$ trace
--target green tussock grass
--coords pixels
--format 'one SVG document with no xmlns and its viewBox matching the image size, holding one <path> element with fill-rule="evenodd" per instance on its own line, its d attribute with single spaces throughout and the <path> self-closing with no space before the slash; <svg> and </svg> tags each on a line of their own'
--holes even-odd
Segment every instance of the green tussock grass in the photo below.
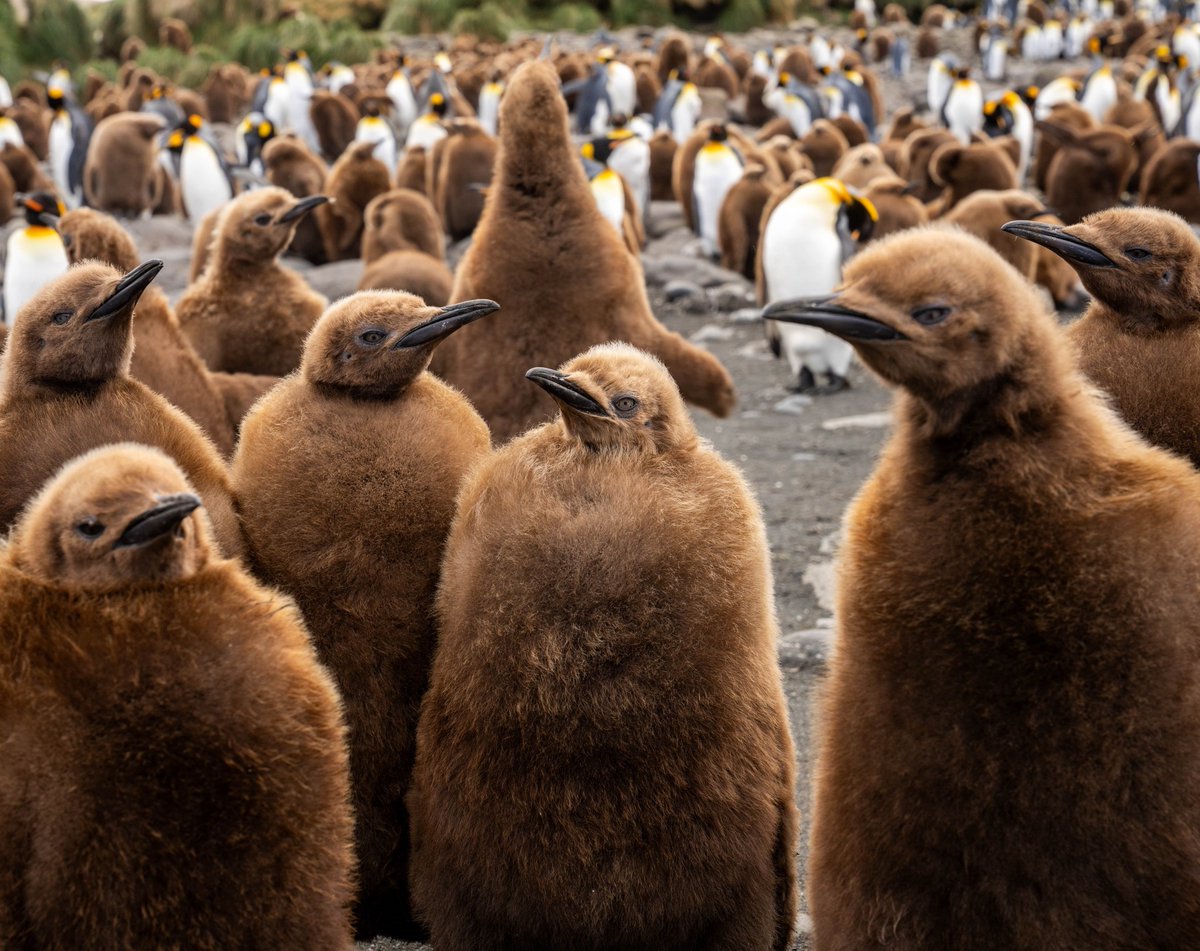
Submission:
<svg viewBox="0 0 1200 951">
<path fill-rule="evenodd" d="M 456 34 L 472 34 L 482 39 L 505 41 L 513 30 L 518 27 L 518 20 L 498 3 L 488 0 L 477 8 L 460 10 L 451 21 L 450 30 Z"/>
<path fill-rule="evenodd" d="M 740 33 L 762 25 L 767 21 L 768 11 L 763 0 L 727 0 L 716 21 L 718 29 L 724 32 Z"/>
<path fill-rule="evenodd" d="M 251 70 L 269 68 L 279 61 L 282 49 L 302 50 L 307 53 L 317 68 L 334 59 L 349 63 L 366 62 L 385 44 L 385 37 L 377 33 L 364 32 L 351 22 L 325 23 L 310 15 L 301 15 L 275 24 L 248 24 L 238 27 L 225 43 L 210 34 L 205 35 L 225 57 L 241 63 Z"/>
<path fill-rule="evenodd" d="M 663 26 L 677 21 L 673 16 L 669 0 L 611 0 L 607 20 L 614 27 L 634 25 L 655 26 Z"/>
<path fill-rule="evenodd" d="M 9 0 L 0 0 L 0 75 L 11 81 L 15 80 L 19 74 L 21 63 L 18 39 L 18 29 L 14 10 Z"/>
<path fill-rule="evenodd" d="M 70 0 L 36 0 L 31 5 L 29 21 L 20 32 L 20 56 L 25 66 L 46 66 L 60 59 L 73 64 L 89 60 L 93 53 L 92 27 L 82 9 Z"/>
</svg>

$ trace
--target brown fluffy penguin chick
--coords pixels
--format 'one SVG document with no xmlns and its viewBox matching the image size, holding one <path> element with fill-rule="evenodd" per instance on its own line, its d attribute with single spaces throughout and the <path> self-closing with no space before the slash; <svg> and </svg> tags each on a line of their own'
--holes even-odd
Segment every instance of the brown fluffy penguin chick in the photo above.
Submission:
<svg viewBox="0 0 1200 951">
<path fill-rule="evenodd" d="M 349 728 L 360 889 L 356 919 L 360 937 L 413 935 L 406 885 L 408 830 L 404 801 L 414 757 L 417 720 L 436 641 L 433 606 L 442 553 L 461 479 L 489 450 L 488 428 L 464 397 L 425 371 L 435 344 L 454 330 L 497 309 L 491 301 L 474 301 L 443 309 L 429 307 L 411 294 L 361 292 L 339 302 L 324 315 L 309 339 L 301 372 L 286 379 L 246 419 L 233 473 L 251 558 L 261 578 L 295 596 L 313 634 L 317 650 L 342 689 Z"/>
<path fill-rule="evenodd" d="M 507 948 L 783 950 L 795 915 L 793 752 L 779 675 L 769 560 L 759 508 L 740 474 L 699 439 L 670 375 L 658 361 L 622 343 L 594 347 L 557 371 L 535 367 L 527 376 L 560 404 L 562 416 L 511 442 L 474 470 L 463 486 L 445 557 L 438 598 L 439 646 L 422 712 L 410 805 L 414 851 L 410 874 L 416 906 L 440 951 Z"/>
<path fill-rule="evenodd" d="M 231 423 L 222 395 L 213 382 L 210 373 L 179 326 L 165 294 L 157 287 L 149 286 L 138 302 L 133 329 L 134 344 L 130 375 L 166 398 L 196 422 L 212 440 L 223 456 L 232 455 L 236 425 Z M 58 227 L 72 263 L 95 259 L 124 272 L 134 269 L 138 263 L 137 250 L 131 238 L 114 219 L 98 211 L 82 208 L 69 212 L 61 218 Z"/>
<path fill-rule="evenodd" d="M 390 169 L 372 153 L 379 143 L 363 142 L 352 144 L 333 165 L 326 180 L 326 192 L 331 198 L 330 203 L 318 211 L 316 218 L 324 240 L 326 259 L 332 261 L 356 258 L 360 255 L 363 224 L 363 211 L 373 198 L 388 191 L 391 186 Z"/>
<path fill-rule="evenodd" d="M 983 240 L 1028 280 L 1033 281 L 1036 275 L 1037 247 L 1001 230 L 1004 224 L 1017 219 L 1032 219 L 1041 217 L 1046 211 L 1042 203 L 1031 195 L 1019 189 L 1004 190 L 980 190 L 966 197 L 942 219 Z"/>
<path fill-rule="evenodd" d="M 410 189 L 394 189 L 372 200 L 364 212 L 363 259 L 365 267 L 358 286 L 359 290 L 405 290 L 421 298 L 428 304 L 440 307 L 449 301 L 453 284 L 453 273 L 444 262 L 443 237 L 440 223 L 430 201 L 422 194 Z"/>
<path fill-rule="evenodd" d="M 1012 222 L 1006 230 L 1050 249 L 1073 266 L 1093 299 L 1084 316 L 1066 331 L 1078 353 L 1080 367 L 1090 379 L 1109 394 L 1118 413 L 1148 441 L 1189 458 L 1195 466 L 1200 467 L 1200 319 L 1200 243 L 1190 227 L 1175 214 L 1155 209 L 1135 208 L 1102 211 L 1066 228 L 1034 222 Z"/>
<path fill-rule="evenodd" d="M 868 241 L 877 241 L 890 234 L 925 224 L 929 220 L 925 205 L 908 191 L 908 182 L 894 174 L 875 178 L 860 194 L 872 203 L 876 210 L 878 217 Z"/>
<path fill-rule="evenodd" d="M 83 173 L 83 185 L 88 204 L 101 210 L 130 217 L 136 217 L 152 210 L 161 198 L 160 180 L 156 173 L 158 159 L 157 137 L 166 125 L 160 116 L 150 113 L 118 113 L 102 120 L 97 124 L 87 148 L 86 162 Z"/>
<path fill-rule="evenodd" d="M 887 163 L 879 146 L 873 143 L 867 143 L 850 148 L 835 165 L 831 175 L 854 189 L 863 189 L 877 178 L 894 176 L 895 172 Z"/>
<path fill-rule="evenodd" d="M 815 120 L 811 127 L 801 140 L 803 152 L 810 158 L 815 177 L 823 177 L 831 175 L 833 168 L 850 147 L 846 137 L 836 125 L 825 119 Z"/>
<path fill-rule="evenodd" d="M 673 136 L 668 130 L 662 129 L 655 133 L 649 142 L 650 158 L 651 201 L 674 201 L 673 165 L 678 146 Z"/>
<path fill-rule="evenodd" d="M 210 370 L 285 376 L 298 366 L 306 336 L 327 305 L 326 298 L 312 290 L 298 273 L 282 266 L 277 259 L 292 239 L 298 220 L 329 199 L 320 195 L 298 200 L 281 188 L 271 187 L 242 193 L 226 205 L 216 222 L 208 263 L 199 279 L 187 288 L 176 306 L 179 323 Z"/>
<path fill-rule="evenodd" d="M 1200 184 L 1197 180 L 1197 169 L 1200 156 L 1200 143 L 1185 139 L 1176 139 L 1159 151 L 1150 161 L 1143 172 L 1140 196 L 1140 204 L 1164 209 L 1175 213 L 1192 223 L 1200 223 Z"/>
<path fill-rule="evenodd" d="M 947 213 L 968 196 L 980 190 L 1011 190 L 1019 187 L 1016 162 L 1008 148 L 997 139 L 986 143 L 976 143 L 966 146 L 955 143 L 943 145 L 933 154 L 929 164 L 929 178 L 943 189 L 941 196 L 927 207 L 932 218 Z"/>
<path fill-rule="evenodd" d="M 456 120 L 450 124 L 450 134 L 438 145 L 443 145 L 433 198 L 446 231 L 451 240 L 461 240 L 473 232 L 482 214 L 484 199 L 483 189 L 491 183 L 497 148 L 496 140 L 483 129 L 476 120 Z"/>
<path fill-rule="evenodd" d="M 318 951 L 352 948 L 349 909 L 353 860 L 345 740 L 336 689 L 317 658 L 292 601 L 254 582 L 239 565 L 213 552 L 200 498 L 170 458 L 145 446 L 123 444 L 97 449 L 66 465 L 35 499 L 0 554 L 0 745 L 5 751 L 0 788 L 0 942 L 6 948 L 238 948 L 283 946 Z"/>
<path fill-rule="evenodd" d="M 396 187 L 409 189 L 425 193 L 426 169 L 428 161 L 426 149 L 422 146 L 413 146 L 405 149 L 404 156 L 400 159 L 396 172 L 395 181 Z"/>
<path fill-rule="evenodd" d="M 162 261 L 150 261 L 125 274 L 111 266 L 90 261 L 72 267 L 65 275 L 49 283 L 17 313 L 0 367 L 0 469 L 6 476 L 0 484 L 0 533 L 13 523 L 25 504 L 64 462 L 92 448 L 114 442 L 137 441 L 163 449 L 179 464 L 202 497 L 223 552 L 232 557 L 242 553 L 242 539 L 232 503 L 228 473 L 215 447 L 189 417 L 129 374 L 133 337 L 130 326 L 138 299 L 162 267 Z"/>
<path fill-rule="evenodd" d="M 192 284 L 196 283 L 203 274 L 209 261 L 216 230 L 216 224 L 224 208 L 222 207 L 207 213 L 198 223 L 193 233 L 188 282 Z"/>
<path fill-rule="evenodd" d="M 553 68 L 539 61 L 522 65 L 512 77 L 500 106 L 501 138 L 496 173 L 485 210 L 471 246 L 458 267 L 452 301 L 483 297 L 496 300 L 505 308 L 496 318 L 470 326 L 446 341 L 435 356 L 435 371 L 465 392 L 489 424 L 500 442 L 551 416 L 553 411 L 521 377 L 530 365 L 556 365 L 594 344 L 619 339 L 656 354 L 668 365 L 686 399 L 724 417 L 736 402 L 732 378 L 715 357 L 661 326 L 650 310 L 640 266 L 599 210 L 570 139 L 566 109 Z"/>
<path fill-rule="evenodd" d="M 767 316 L 816 325 L 851 340 L 866 365 L 898 388 L 893 438 L 847 515 L 838 582 L 838 643 L 823 701 L 808 882 L 815 949 L 888 947 L 899 948 L 1200 948 L 1200 805 L 1194 793 L 1200 781 L 1200 549 L 1200 479 L 1186 463 L 1147 445 L 1121 423 L 1079 373 L 1055 319 L 1029 284 L 982 241 L 962 233 L 934 228 L 910 232 L 866 248 L 847 265 L 841 289 L 829 299 L 768 307 Z"/>
<path fill-rule="evenodd" d="M 1059 138 L 1060 144 L 1047 170 L 1045 191 L 1047 201 L 1069 225 L 1077 223 L 1089 214 L 1117 205 L 1130 180 L 1136 164 L 1136 155 L 1133 138 L 1129 132 L 1116 126 L 1104 126 L 1079 133 L 1048 123 L 1037 123 L 1044 136 Z"/>
<path fill-rule="evenodd" d="M 262 154 L 265 176 L 272 184 L 285 189 L 295 197 L 301 199 L 325 193 L 325 182 L 328 171 L 324 162 L 297 137 L 289 134 L 272 138 L 263 146 Z M 288 250 L 315 264 L 326 263 L 325 242 L 316 215 L 302 217 Z"/>
<path fill-rule="evenodd" d="M 755 276 L 756 261 L 763 211 L 772 193 L 772 188 L 763 181 L 765 170 L 762 165 L 753 164 L 746 167 L 740 180 L 730 188 L 721 206 L 718 222 L 718 241 L 721 251 L 721 265 L 729 270 L 736 271 L 751 279 Z"/>
</svg>

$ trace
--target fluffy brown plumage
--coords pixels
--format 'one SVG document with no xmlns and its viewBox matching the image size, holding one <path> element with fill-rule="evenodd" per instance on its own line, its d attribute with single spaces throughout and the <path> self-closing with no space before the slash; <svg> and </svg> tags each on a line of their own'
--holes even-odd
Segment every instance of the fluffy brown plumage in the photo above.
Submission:
<svg viewBox="0 0 1200 951">
<path fill-rule="evenodd" d="M 119 270 L 94 262 L 74 266 L 65 275 L 47 284 L 17 315 L 0 367 L 0 470 L 6 474 L 0 485 L 0 531 L 11 526 L 26 503 L 63 463 L 92 448 L 115 442 L 134 441 L 161 448 L 182 468 L 203 499 L 223 553 L 231 557 L 242 553 L 241 535 L 232 504 L 228 475 L 218 452 L 193 421 L 152 390 L 129 376 L 132 345 L 131 323 L 137 298 L 162 266 L 154 261 L 123 276 Z"/>
<path fill-rule="evenodd" d="M 765 170 L 761 165 L 755 164 L 746 168 L 741 179 L 730 188 L 722 204 L 718 221 L 718 244 L 721 249 L 721 266 L 754 279 L 763 212 L 773 189 L 763 181 Z"/>
<path fill-rule="evenodd" d="M 333 261 L 351 259 L 360 256 L 364 210 L 371 200 L 391 188 L 390 171 L 373 153 L 377 143 L 365 142 L 354 144 L 343 153 L 333 165 L 326 180 L 325 190 L 332 200 L 328 205 L 319 210 L 316 218 L 324 240 L 326 260 Z"/>
<path fill-rule="evenodd" d="M 1174 212 L 1192 223 L 1200 223 L 1200 184 L 1197 179 L 1197 168 L 1200 157 L 1200 143 L 1186 139 L 1176 139 L 1162 148 L 1150 161 L 1143 173 L 1139 200 L 1142 205 L 1160 208 Z"/>
<path fill-rule="evenodd" d="M 364 212 L 365 227 L 362 245 L 364 270 L 358 286 L 359 290 L 402 290 L 416 295 L 430 305 L 441 306 L 449 301 L 453 284 L 453 274 L 444 261 L 444 241 L 440 223 L 431 203 L 422 193 L 409 189 L 394 189 L 372 200 Z"/>
<path fill-rule="evenodd" d="M 360 937 L 412 935 L 406 884 L 408 833 L 404 800 L 413 760 L 418 713 L 436 640 L 432 603 L 460 480 L 489 451 L 488 427 L 464 398 L 425 370 L 438 333 L 450 333 L 461 320 L 490 313 L 496 307 L 467 305 L 440 311 L 405 293 L 360 293 L 337 303 L 319 321 L 306 348 L 303 367 L 258 404 L 246 420 L 233 472 L 251 559 L 262 578 L 295 596 L 313 633 L 318 651 L 343 691 L 349 727 L 359 863 L 358 930 Z M 432 336 L 415 346 L 403 346 L 405 334 L 424 324 Z"/>
<path fill-rule="evenodd" d="M 1111 209 L 1090 216 L 1080 223 L 1066 228 L 1015 221 L 1013 231 L 1054 251 L 1074 267 L 1093 300 L 1084 316 L 1067 330 L 1078 353 L 1080 367 L 1089 378 L 1109 394 L 1118 413 L 1148 441 L 1183 455 L 1200 468 L 1200 242 L 1186 223 L 1176 215 L 1156 209 Z"/>
<path fill-rule="evenodd" d="M 302 140 L 292 135 L 274 137 L 262 148 L 262 159 L 266 177 L 272 184 L 285 189 L 299 200 L 325 193 L 325 183 L 328 172 L 324 162 L 304 144 Z M 327 259 L 324 239 L 317 216 L 310 215 L 303 218 L 297 226 L 289 250 L 315 264 L 325 263 Z"/>
<path fill-rule="evenodd" d="M 441 630 L 431 683 L 422 711 L 412 795 L 414 900 L 441 951 L 497 947 L 597 949 L 784 949 L 795 913 L 793 756 L 777 662 L 769 561 L 760 512 L 741 475 L 699 440 L 675 385 L 661 363 L 620 344 L 595 347 L 557 371 L 530 371 L 563 402 L 563 416 L 511 442 L 474 471 L 464 485 L 447 549 L 438 601 Z"/>
<path fill-rule="evenodd" d="M 838 640 L 824 700 L 809 878 L 815 948 L 838 949 L 886 945 L 901 948 L 1182 948 L 1200 945 L 1200 690 L 1200 603 L 1196 589 L 1200 568 L 1200 480 L 1185 463 L 1148 446 L 1122 425 L 1078 373 L 1055 320 L 1023 278 L 977 238 L 929 228 L 870 246 L 848 264 L 841 290 L 829 301 L 792 309 L 792 315 L 853 337 L 863 362 L 898 387 L 893 438 L 847 516 L 839 569 Z"/>
<path fill-rule="evenodd" d="M 1044 136 L 1058 139 L 1060 144 L 1047 169 L 1045 190 L 1047 201 L 1069 225 L 1077 223 L 1089 214 L 1119 204 L 1120 197 L 1128 185 L 1136 164 L 1136 153 L 1132 135 L 1124 129 L 1114 126 L 1104 126 L 1080 132 L 1053 124 L 1039 122 L 1038 127 Z"/>
<path fill-rule="evenodd" d="M 501 104 L 501 141 L 496 174 L 483 216 L 471 246 L 458 268 L 452 301 L 483 297 L 497 300 L 505 309 L 492 320 L 473 325 L 448 340 L 435 356 L 435 370 L 466 393 L 502 441 L 551 416 L 551 410 L 521 378 L 529 365 L 556 365 L 596 343 L 620 339 L 656 354 L 668 365 L 686 399 L 722 416 L 730 411 L 735 400 L 732 378 L 715 358 L 658 324 L 649 307 L 640 266 L 599 211 L 569 136 L 566 110 L 553 69 L 543 62 L 523 64 L 513 75 Z"/>
<path fill-rule="evenodd" d="M 972 193 L 956 205 L 943 219 L 946 223 L 955 225 L 984 241 L 1029 281 L 1035 280 L 1038 248 L 1026 241 L 1001 231 L 1001 226 L 1016 219 L 1032 219 L 1041 217 L 1046 210 L 1040 201 L 1021 189 L 996 190 L 986 189 Z"/>
<path fill-rule="evenodd" d="M 435 187 L 431 195 L 448 235 L 453 240 L 461 240 L 473 232 L 482 214 L 484 202 L 483 189 L 491 182 L 497 150 L 496 140 L 491 136 L 474 120 L 459 120 L 450 124 L 449 134 L 443 143 Z"/>
<path fill-rule="evenodd" d="M 84 192 L 90 205 L 101 210 L 132 217 L 151 211 L 161 200 L 161 181 L 156 173 L 157 157 L 157 137 L 165 126 L 163 118 L 149 113 L 118 113 L 98 122 L 89 142 L 83 176 Z"/>
<path fill-rule="evenodd" d="M 297 273 L 280 265 L 277 259 L 292 239 L 299 218 L 327 200 L 320 195 L 298 201 L 282 188 L 268 187 L 241 194 L 226 205 L 217 218 L 206 270 L 181 296 L 176 309 L 179 323 L 211 370 L 285 376 L 299 364 L 305 338 L 327 304 L 326 299 L 312 290 Z"/>
<path fill-rule="evenodd" d="M 316 658 L 295 605 L 213 553 L 200 499 L 172 461 L 157 450 L 127 444 L 100 448 L 68 464 L 36 498 L 0 554 L 0 745 L 6 750 L 0 785 L 0 940 L 6 948 L 265 947 L 278 945 L 315 950 L 349 949 L 352 858 L 345 743 L 336 690 Z"/>
</svg>

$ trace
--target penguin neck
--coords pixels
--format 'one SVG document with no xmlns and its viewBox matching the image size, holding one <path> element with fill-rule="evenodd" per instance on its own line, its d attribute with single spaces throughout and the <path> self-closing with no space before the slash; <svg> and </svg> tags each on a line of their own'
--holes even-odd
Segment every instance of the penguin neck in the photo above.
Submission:
<svg viewBox="0 0 1200 951">
<path fill-rule="evenodd" d="M 1013 358 L 993 375 L 977 384 L 950 392 L 914 392 L 914 388 L 902 390 L 898 400 L 898 432 L 915 447 L 939 457 L 957 459 L 994 442 L 1009 447 L 1013 441 L 1031 442 L 1059 432 L 1070 412 L 1071 402 L 1084 390 L 1084 384 L 1071 363 L 1062 341 L 1052 337 L 1052 328 L 1031 324 L 1013 350 Z"/>
<path fill-rule="evenodd" d="M 220 273 L 224 276 L 245 279 L 261 279 L 263 272 L 278 268 L 278 253 L 267 257 L 253 257 L 228 243 L 223 236 L 218 239 L 213 251 L 213 258 L 218 267 L 209 266 L 206 270 L 206 274 Z"/>
<path fill-rule="evenodd" d="M 1163 334 L 1196 332 L 1200 325 L 1200 313 L 1163 315 L 1151 307 L 1119 310 L 1094 297 L 1081 321 L 1094 326 L 1101 326 L 1129 336 L 1151 337 Z"/>
<path fill-rule="evenodd" d="M 498 159 L 499 181 L 496 191 L 499 209 L 506 212 L 527 211 L 531 205 L 562 208 L 572 201 L 583 201 L 594 205 L 585 173 L 571 146 L 569 136 L 548 135 L 531 148 L 528 141 L 518 141 L 515 130 L 502 140 L 501 154 Z"/>
</svg>

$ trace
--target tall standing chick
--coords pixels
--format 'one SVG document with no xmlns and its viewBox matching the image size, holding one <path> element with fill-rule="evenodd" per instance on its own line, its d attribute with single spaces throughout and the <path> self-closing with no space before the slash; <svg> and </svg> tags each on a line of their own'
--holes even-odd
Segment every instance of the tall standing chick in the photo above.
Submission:
<svg viewBox="0 0 1200 951">
<path fill-rule="evenodd" d="M 740 474 L 699 439 L 674 382 L 661 362 L 622 343 L 594 347 L 557 371 L 534 367 L 526 376 L 556 401 L 562 415 L 511 442 L 474 470 L 464 485 L 446 551 L 438 597 L 439 645 L 421 717 L 410 807 L 414 851 L 411 872 L 414 899 L 439 951 L 498 948 L 783 950 L 796 912 L 794 759 L 776 654 L 777 633 L 766 539 L 759 508 Z"/>
<path fill-rule="evenodd" d="M 893 438 L 847 516 L 839 579 L 838 642 L 824 699 L 809 877 L 815 949 L 863 948 L 884 942 L 898 948 L 1187 948 L 1200 946 L 1200 688 L 1200 477 L 1183 461 L 1149 446 L 1123 425 L 1077 371 L 1057 323 L 1028 282 L 984 243 L 961 233 L 932 229 L 898 235 L 867 249 L 848 266 L 842 288 L 832 296 L 770 307 L 769 316 L 818 326 L 851 340 L 864 362 L 898 389 Z"/>
<path fill-rule="evenodd" d="M 458 267 L 452 301 L 484 297 L 497 300 L 504 309 L 495 319 L 471 326 L 438 349 L 433 369 L 465 392 L 489 424 L 496 439 L 503 441 L 552 416 L 551 408 L 520 377 L 531 364 L 557 365 L 595 344 L 620 340 L 656 354 L 666 364 L 687 400 L 725 417 L 736 402 L 732 378 L 716 358 L 663 327 L 650 311 L 640 266 L 596 205 L 569 134 L 567 109 L 554 68 L 545 61 L 522 64 L 512 77 L 500 106 L 501 132 L 496 174 L 473 243 Z"/>
<path fill-rule="evenodd" d="M 491 301 L 473 301 L 446 308 L 429 307 L 410 293 L 361 293 L 340 301 L 321 318 L 307 344 L 302 368 L 261 401 L 246 419 L 233 473 L 251 558 L 263 578 L 295 596 L 314 635 L 319 654 L 337 680 L 346 701 L 360 870 L 356 918 L 359 937 L 415 935 L 407 895 L 408 825 L 404 804 L 414 755 L 417 719 L 436 640 L 433 605 L 442 553 L 461 479 L 489 450 L 488 427 L 463 397 L 425 370 L 436 343 L 463 326 L 498 309 Z"/>
<path fill-rule="evenodd" d="M 1119 414 L 1150 442 L 1185 456 L 1200 468 L 1200 243 L 1186 221 L 1169 212 L 1148 208 L 1099 211 L 1074 226 L 1064 227 L 1032 221 L 1014 221 L 1003 226 L 1005 231 L 1049 249 L 1073 266 L 1093 300 L 1083 317 L 1067 329 L 1085 375 L 1110 395 Z"/>
<path fill-rule="evenodd" d="M 336 690 L 315 655 L 295 606 L 213 551 L 200 497 L 171 459 L 149 447 L 126 444 L 97 449 L 64 466 L 33 501 L 0 554 L 0 747 L 6 751 L 0 777 L 0 944 L 7 948 L 221 948 L 277 946 L 320 951 L 350 948 L 351 821 L 344 736 Z"/>
<path fill-rule="evenodd" d="M 242 552 L 241 533 L 233 507 L 228 472 L 214 446 L 191 419 L 129 374 L 133 341 L 131 325 L 137 301 L 162 268 L 162 261 L 150 261 L 123 275 L 115 268 L 94 262 L 78 265 L 45 287 L 18 314 L 0 363 L 0 473 L 0 533 L 11 526 L 26 503 L 63 463 L 93 448 L 114 442 L 135 441 L 161 448 L 182 468 L 204 502 L 223 553 L 232 557 Z"/>
<path fill-rule="evenodd" d="M 208 263 L 198 280 L 188 288 L 178 302 L 176 313 L 181 326 L 210 370 L 283 376 L 298 367 L 306 338 L 329 302 L 313 290 L 297 273 L 280 265 L 277 259 L 291 241 L 301 218 L 329 200 L 323 194 L 297 200 L 282 188 L 270 187 L 245 193 L 230 202 L 217 220 Z"/>
</svg>

